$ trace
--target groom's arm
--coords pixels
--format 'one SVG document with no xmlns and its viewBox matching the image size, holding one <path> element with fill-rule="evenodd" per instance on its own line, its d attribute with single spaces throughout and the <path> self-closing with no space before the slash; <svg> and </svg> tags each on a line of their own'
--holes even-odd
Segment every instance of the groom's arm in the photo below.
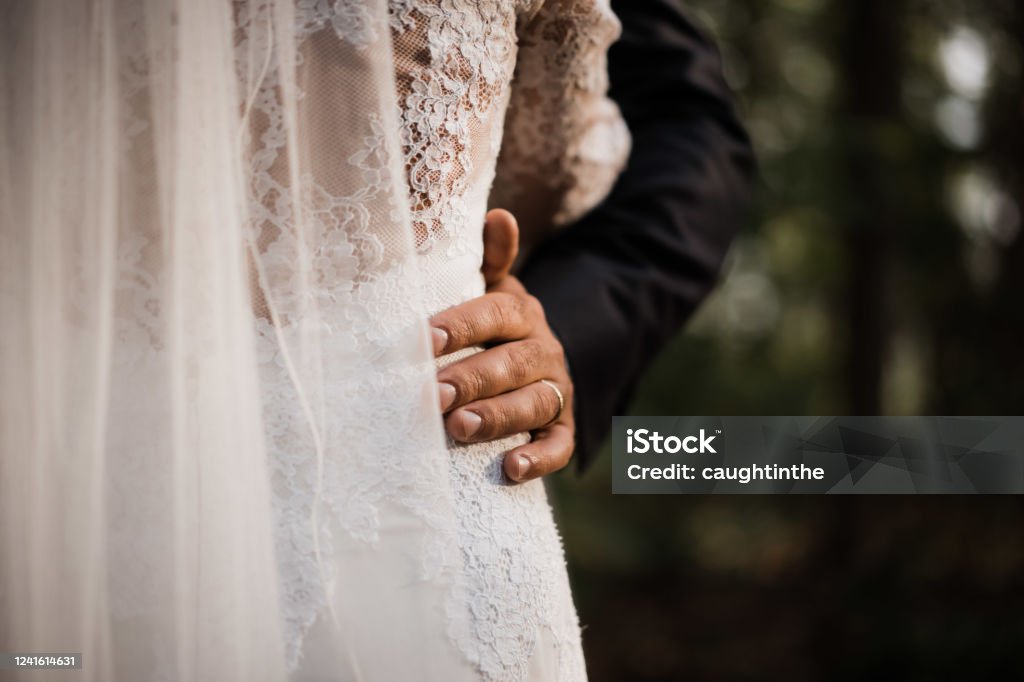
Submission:
<svg viewBox="0 0 1024 682">
<path fill-rule="evenodd" d="M 606 436 L 613 414 L 622 414 L 637 380 L 662 346 L 675 334 L 713 286 L 729 243 L 740 225 L 750 194 L 754 162 L 749 140 L 734 111 L 732 95 L 722 76 L 720 57 L 713 43 L 669 0 L 623 0 L 612 4 L 623 25 L 622 39 L 610 49 L 611 97 L 618 103 L 633 136 L 633 146 L 628 165 L 609 197 L 599 207 L 532 251 L 519 274 L 528 291 L 542 301 L 549 323 L 565 347 L 575 388 L 577 457 L 580 467 L 587 465 Z"/>
</svg>

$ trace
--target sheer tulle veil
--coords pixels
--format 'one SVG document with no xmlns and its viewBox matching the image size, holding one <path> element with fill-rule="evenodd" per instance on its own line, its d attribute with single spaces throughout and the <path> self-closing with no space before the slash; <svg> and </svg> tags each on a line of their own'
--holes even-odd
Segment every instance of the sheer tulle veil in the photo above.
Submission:
<svg viewBox="0 0 1024 682">
<path fill-rule="evenodd" d="M 319 26 L 296 21 L 294 0 L 223 2 L 204 0 L 9 0 L 0 9 L 0 514 L 0 651 L 83 653 L 82 680 L 278 680 L 287 676 L 287 628 L 303 626 L 281 617 L 281 567 L 275 559 L 273 497 L 288 494 L 267 462 L 268 441 L 277 432 L 260 409 L 268 384 L 288 393 L 316 459 L 287 473 L 311 481 L 318 496 L 329 478 L 340 497 L 295 508 L 322 573 L 321 595 L 303 595 L 313 603 L 339 604 L 327 538 L 347 535 L 367 539 L 366 553 L 388 512 L 420 523 L 414 569 L 422 576 L 442 576 L 458 558 L 452 550 L 443 439 L 401 158 L 387 3 L 381 0 L 336 3 L 333 21 L 348 22 L 349 41 L 320 41 Z M 345 442 L 326 442 L 323 425 L 326 409 L 350 415 Z M 352 641 L 342 613 L 328 620 L 339 642 Z M 352 585 L 373 570 L 373 561 L 350 561 Z M 339 666 L 359 669 L 352 649 L 338 652 Z M 280 371 L 276 385 L 259 374 L 268 363 Z M 326 280 L 324 261 L 348 268 Z M 401 599 L 416 599 L 414 586 Z"/>
</svg>

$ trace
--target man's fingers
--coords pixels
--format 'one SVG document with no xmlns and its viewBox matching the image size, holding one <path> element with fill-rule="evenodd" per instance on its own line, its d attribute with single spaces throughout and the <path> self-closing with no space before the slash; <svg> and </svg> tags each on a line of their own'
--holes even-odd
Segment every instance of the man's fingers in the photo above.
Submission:
<svg viewBox="0 0 1024 682">
<path fill-rule="evenodd" d="M 528 385 L 552 373 L 552 366 L 562 358 L 554 357 L 546 347 L 534 338 L 499 345 L 459 361 L 438 371 L 442 412 L 480 399 L 495 396 Z"/>
<path fill-rule="evenodd" d="M 523 339 L 531 330 L 529 318 L 532 313 L 530 306 L 540 306 L 533 297 L 519 296 L 504 292 L 492 292 L 436 314 L 430 321 L 433 334 L 435 355 L 444 355 L 470 346 Z"/>
<path fill-rule="evenodd" d="M 560 422 L 536 432 L 531 442 L 513 450 L 506 454 L 503 463 L 503 468 L 507 477 L 516 482 L 521 482 L 544 476 L 564 468 L 569 462 L 575 447 L 573 432 L 569 426 Z"/>
<path fill-rule="evenodd" d="M 512 214 L 503 209 L 493 209 L 486 214 L 483 235 L 484 253 L 481 271 L 488 287 L 500 281 L 507 276 L 518 254 L 519 232 L 517 221 Z"/>
<path fill-rule="evenodd" d="M 557 395 L 550 387 L 538 381 L 513 391 L 490 398 L 470 403 L 451 412 L 445 419 L 446 430 L 459 442 L 471 442 L 486 441 L 540 428 L 548 424 L 559 415 L 560 405 Z"/>
</svg>

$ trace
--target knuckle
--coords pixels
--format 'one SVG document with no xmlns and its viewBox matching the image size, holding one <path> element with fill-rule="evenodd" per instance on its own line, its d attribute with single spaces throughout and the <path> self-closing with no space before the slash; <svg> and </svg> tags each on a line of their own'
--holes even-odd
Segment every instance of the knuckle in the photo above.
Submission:
<svg viewBox="0 0 1024 682">
<path fill-rule="evenodd" d="M 479 431 L 476 435 L 476 439 L 489 439 L 506 432 L 509 419 L 508 411 L 495 401 L 491 400 L 479 402 L 474 410 L 478 412 L 483 420 Z"/>
<path fill-rule="evenodd" d="M 519 349 L 507 353 L 504 358 L 503 367 L 504 376 L 509 385 L 517 387 L 522 385 L 525 380 L 528 370 L 528 362 Z"/>
<path fill-rule="evenodd" d="M 505 314 L 503 310 L 504 306 L 504 294 L 498 293 L 494 293 L 488 302 L 482 322 L 483 324 L 496 327 L 501 325 Z"/>
<path fill-rule="evenodd" d="M 486 305 L 482 307 L 481 313 L 481 317 L 489 322 L 500 321 L 504 315 L 503 311 L 505 294 L 499 291 L 487 293 L 484 298 Z"/>
<path fill-rule="evenodd" d="M 545 359 L 554 366 L 564 369 L 565 365 L 565 353 L 564 348 L 558 340 L 552 336 L 550 340 L 545 342 Z"/>
<path fill-rule="evenodd" d="M 505 435 L 521 429 L 517 429 L 517 424 L 519 421 L 519 416 L 518 412 L 513 406 L 509 405 L 504 407 L 504 409 L 499 410 L 500 414 L 497 419 L 496 424 L 498 428 L 498 433 Z"/>
<path fill-rule="evenodd" d="M 527 293 L 524 298 L 527 311 L 531 314 L 531 316 L 543 319 L 544 315 L 543 305 L 538 298 Z"/>
<path fill-rule="evenodd" d="M 443 375 L 439 375 L 439 380 L 454 386 L 456 393 L 456 404 L 463 405 L 478 398 L 481 393 L 483 380 L 479 370 L 467 367 L 459 367 L 455 369 L 447 369 Z"/>
<path fill-rule="evenodd" d="M 576 438 L 575 429 L 568 425 L 563 425 L 563 429 L 566 443 L 565 454 L 567 459 L 571 458 L 575 450 L 576 444 Z"/>
<path fill-rule="evenodd" d="M 517 327 L 521 326 L 526 318 L 526 303 L 523 296 L 512 294 L 508 295 L 509 304 L 507 321 L 510 327 Z"/>
<path fill-rule="evenodd" d="M 485 394 L 487 387 L 489 383 L 486 369 L 481 366 L 473 368 L 465 373 L 465 386 L 466 392 L 465 399 L 468 400 L 474 399 Z"/>
<path fill-rule="evenodd" d="M 559 425 L 556 435 L 556 439 L 559 444 L 554 456 L 557 461 L 560 462 L 560 466 L 564 466 L 570 461 L 575 450 L 575 438 L 573 430 L 567 427 Z"/>
<path fill-rule="evenodd" d="M 518 386 L 524 385 L 532 374 L 533 368 L 537 366 L 541 356 L 540 350 L 537 343 L 532 341 L 524 341 L 516 346 L 514 352 L 509 352 L 509 378 Z"/>
<path fill-rule="evenodd" d="M 547 359 L 544 347 L 542 343 L 534 339 L 524 341 L 522 347 L 524 362 L 530 367 L 536 367 L 544 364 Z"/>
<path fill-rule="evenodd" d="M 572 449 L 567 449 L 560 454 L 557 459 L 557 468 L 560 469 L 564 468 L 570 463 L 572 456 Z"/>
<path fill-rule="evenodd" d="M 471 336 L 473 328 L 473 315 L 464 314 L 453 317 L 447 321 L 446 328 L 450 338 L 449 347 L 464 347 Z"/>
<path fill-rule="evenodd" d="M 565 349 L 561 341 L 552 333 L 550 336 L 550 344 L 551 352 L 555 354 L 559 359 L 560 363 L 564 361 L 565 355 Z"/>
<path fill-rule="evenodd" d="M 485 308 L 478 311 L 473 315 L 467 318 L 463 336 L 464 346 L 468 346 L 479 341 L 481 337 L 485 332 L 491 319 L 493 316 L 489 308 Z"/>
</svg>

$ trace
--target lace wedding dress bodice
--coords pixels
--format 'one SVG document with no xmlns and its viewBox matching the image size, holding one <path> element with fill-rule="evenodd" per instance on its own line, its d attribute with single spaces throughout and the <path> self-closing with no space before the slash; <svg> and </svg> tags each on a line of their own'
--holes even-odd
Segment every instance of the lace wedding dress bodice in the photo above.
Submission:
<svg viewBox="0 0 1024 682">
<path fill-rule="evenodd" d="M 330 90 L 338 51 L 358 55 L 377 44 L 363 4 L 355 0 L 296 0 L 296 31 L 302 41 L 299 103 L 318 136 L 302 201 L 318 233 L 312 273 L 331 342 L 320 350 L 326 373 L 311 397 L 295 390 L 295 377 L 304 373 L 282 350 L 282 341 L 302 344 L 301 301 L 278 295 L 276 326 L 261 310 L 257 320 L 266 427 L 270 442 L 287 662 L 294 679 L 335 679 L 349 669 L 367 679 L 584 680 L 579 631 L 559 539 L 542 481 L 510 486 L 501 472 L 502 453 L 528 439 L 527 435 L 471 446 L 425 444 L 418 430 L 425 420 L 439 421 L 436 395 L 423 396 L 418 411 L 398 410 L 392 397 L 420 390 L 424 369 L 388 355 L 409 332 L 410 300 L 422 300 L 428 315 L 482 294 L 482 223 L 489 203 L 511 209 L 532 236 L 577 218 L 605 195 L 624 163 L 629 137 L 616 107 L 606 97 L 605 51 L 619 32 L 606 0 L 391 0 L 388 9 L 399 110 L 395 122 L 369 114 L 358 131 L 332 129 L 333 113 L 346 106 L 345 93 Z M 277 283 L 297 275 L 289 269 L 288 204 L 293 200 L 280 166 L 287 145 L 281 96 L 269 77 L 251 101 L 252 201 L 265 276 Z M 391 244 L 375 235 L 366 206 L 381 200 L 389 166 L 380 141 L 383 127 L 398 124 L 416 257 L 411 261 L 390 258 Z M 262 31 L 259 2 L 235 3 L 241 51 L 270 38 Z M 358 192 L 338 191 L 337 174 L 362 174 Z M 450 363 L 479 348 L 442 359 Z"/>
</svg>

